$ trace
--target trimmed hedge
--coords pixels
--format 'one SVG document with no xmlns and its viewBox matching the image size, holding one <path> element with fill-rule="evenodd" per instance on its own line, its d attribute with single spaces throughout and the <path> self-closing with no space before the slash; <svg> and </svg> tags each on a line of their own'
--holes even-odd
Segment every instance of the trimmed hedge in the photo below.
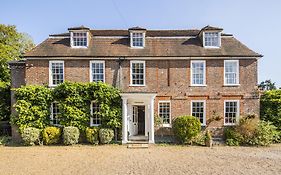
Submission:
<svg viewBox="0 0 281 175">
<path fill-rule="evenodd" d="M 40 142 L 40 130 L 36 128 L 30 127 L 26 128 L 25 128 L 22 133 L 21 136 L 23 140 L 25 145 L 31 146 L 37 144 L 41 143 Z"/>
<path fill-rule="evenodd" d="M 106 128 L 102 128 L 99 130 L 99 134 L 100 142 L 103 144 L 107 144 L 111 142 L 114 136 L 114 131 L 111 129 Z"/>
<path fill-rule="evenodd" d="M 182 116 L 175 118 L 173 122 L 173 131 L 175 135 L 181 143 L 188 144 L 189 144 L 192 142 L 192 138 L 197 136 L 200 132 L 201 128 L 201 124 L 198 118 L 191 116 Z"/>
<path fill-rule="evenodd" d="M 73 145 L 78 143 L 79 139 L 79 137 L 80 133 L 78 128 L 76 127 L 68 126 L 70 127 L 64 127 L 63 132 L 63 143 L 66 145 Z"/>
<path fill-rule="evenodd" d="M 43 131 L 42 133 L 43 139 L 44 144 L 48 145 L 51 144 L 55 144 L 59 143 L 59 142 L 61 138 L 62 133 L 60 128 L 56 127 L 46 127 Z"/>
<path fill-rule="evenodd" d="M 99 137 L 98 139 L 99 133 L 99 129 L 96 127 L 92 128 L 86 128 L 86 138 L 88 142 L 94 144 L 98 144 L 99 142 Z"/>
</svg>

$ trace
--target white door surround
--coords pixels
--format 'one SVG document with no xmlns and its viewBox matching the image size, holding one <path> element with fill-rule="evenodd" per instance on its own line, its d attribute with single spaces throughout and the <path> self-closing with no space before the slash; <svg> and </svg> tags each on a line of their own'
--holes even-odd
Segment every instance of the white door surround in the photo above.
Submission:
<svg viewBox="0 0 281 175">
<path fill-rule="evenodd" d="M 133 106 L 144 106 L 145 108 L 145 130 L 144 135 L 149 137 L 149 143 L 154 143 L 154 100 L 157 94 L 155 93 L 121 93 L 122 103 L 122 143 L 125 144 L 128 142 L 128 136 L 131 136 L 136 135 L 136 129 L 135 122 L 133 122 Z"/>
</svg>

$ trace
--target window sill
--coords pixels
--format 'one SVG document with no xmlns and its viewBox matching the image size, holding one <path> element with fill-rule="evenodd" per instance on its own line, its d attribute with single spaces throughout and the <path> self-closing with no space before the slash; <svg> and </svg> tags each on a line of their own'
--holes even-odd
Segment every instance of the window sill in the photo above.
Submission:
<svg viewBox="0 0 281 175">
<path fill-rule="evenodd" d="M 131 49 L 144 49 L 144 45 L 143 47 L 137 46 L 131 46 Z"/>
<path fill-rule="evenodd" d="M 235 126 L 237 124 L 224 124 L 224 126 Z"/>
<path fill-rule="evenodd" d="M 71 48 L 78 49 L 87 49 L 89 47 L 87 46 L 71 46 Z"/>
<path fill-rule="evenodd" d="M 241 85 L 239 84 L 225 84 L 222 86 L 227 87 L 237 87 Z"/>
<path fill-rule="evenodd" d="M 133 87 L 145 87 L 147 85 L 139 85 L 131 84 L 128 86 Z"/>
<path fill-rule="evenodd" d="M 189 86 L 192 87 L 207 87 L 207 85 L 205 84 L 201 85 L 203 84 L 193 84 Z"/>
<path fill-rule="evenodd" d="M 101 125 L 102 124 L 92 124 L 89 126 L 93 127 L 97 127 Z"/>
<path fill-rule="evenodd" d="M 204 46 L 204 48 L 209 49 L 219 49 L 221 47 L 219 46 Z"/>
<path fill-rule="evenodd" d="M 160 127 L 165 128 L 172 128 L 172 125 L 170 124 L 162 124 L 162 126 Z"/>
</svg>

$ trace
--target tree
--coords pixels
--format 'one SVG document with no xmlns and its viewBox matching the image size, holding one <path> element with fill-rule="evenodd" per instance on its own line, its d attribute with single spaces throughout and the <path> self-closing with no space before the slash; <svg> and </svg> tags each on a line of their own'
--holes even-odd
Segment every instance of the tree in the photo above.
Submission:
<svg viewBox="0 0 281 175">
<path fill-rule="evenodd" d="M 16 28 L 16 27 L 17 26 L 0 24 L 0 81 L 5 82 L 9 82 L 10 80 L 10 73 L 7 62 L 10 61 L 15 60 L 19 60 L 23 54 L 27 51 L 31 50 L 34 46 L 34 44 L 31 38 L 28 34 L 24 33 L 19 33 Z"/>
<path fill-rule="evenodd" d="M 263 81 L 258 85 L 259 89 L 263 90 L 267 90 L 265 91 L 270 90 L 275 90 L 276 89 L 275 82 L 272 82 L 270 79 L 268 80 Z"/>
<path fill-rule="evenodd" d="M 10 115 L 10 71 L 8 67 L 8 62 L 14 60 L 19 60 L 25 52 L 30 50 L 35 46 L 32 39 L 28 34 L 24 33 L 20 33 L 16 30 L 16 26 L 0 24 L 0 98 L 0 120 L 8 120 Z"/>
</svg>

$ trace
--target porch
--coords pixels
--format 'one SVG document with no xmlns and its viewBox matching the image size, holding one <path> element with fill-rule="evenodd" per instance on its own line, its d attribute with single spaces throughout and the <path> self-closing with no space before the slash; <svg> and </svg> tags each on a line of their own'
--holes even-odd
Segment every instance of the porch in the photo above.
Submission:
<svg viewBox="0 0 281 175">
<path fill-rule="evenodd" d="M 157 94 L 155 93 L 121 93 L 122 101 L 122 144 L 126 144 L 130 142 L 131 141 L 145 141 L 149 143 L 154 143 L 154 100 Z"/>
</svg>

